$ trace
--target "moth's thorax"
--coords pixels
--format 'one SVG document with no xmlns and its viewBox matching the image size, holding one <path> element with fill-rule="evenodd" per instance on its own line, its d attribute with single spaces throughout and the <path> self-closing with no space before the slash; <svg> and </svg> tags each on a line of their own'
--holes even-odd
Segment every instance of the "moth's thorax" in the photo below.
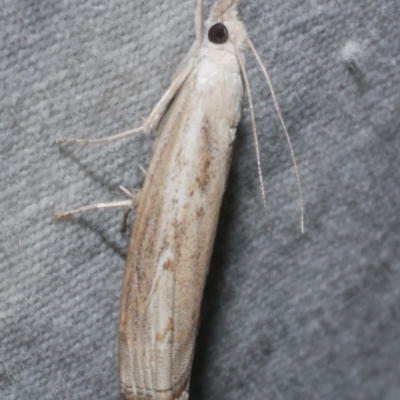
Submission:
<svg viewBox="0 0 400 400">
<path fill-rule="evenodd" d="M 236 57 L 227 52 L 211 49 L 207 49 L 206 56 L 200 57 L 192 76 L 193 82 L 192 90 L 196 95 L 196 103 L 199 108 L 198 113 L 207 113 L 209 120 L 213 120 L 213 125 L 218 126 L 223 119 L 226 123 L 235 130 L 240 118 L 243 93 L 243 82 L 239 64 Z M 219 134 L 224 134 L 229 133 L 223 128 L 218 130 Z"/>
<path fill-rule="evenodd" d="M 240 74 L 240 67 L 236 55 L 230 51 L 223 48 L 213 47 L 202 47 L 199 52 L 199 63 L 197 68 L 201 70 L 203 74 L 209 73 L 211 76 L 215 71 L 222 70 L 228 72 Z"/>
</svg>

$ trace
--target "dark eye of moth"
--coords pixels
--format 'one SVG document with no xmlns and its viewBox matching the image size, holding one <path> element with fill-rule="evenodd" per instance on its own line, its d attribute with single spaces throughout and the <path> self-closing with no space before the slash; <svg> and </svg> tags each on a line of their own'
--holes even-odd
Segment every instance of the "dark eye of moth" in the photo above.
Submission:
<svg viewBox="0 0 400 400">
<path fill-rule="evenodd" d="M 208 36 L 209 40 L 213 43 L 220 44 L 224 43 L 228 40 L 229 36 L 228 31 L 225 25 L 221 23 L 217 23 L 211 27 L 208 32 Z"/>
</svg>

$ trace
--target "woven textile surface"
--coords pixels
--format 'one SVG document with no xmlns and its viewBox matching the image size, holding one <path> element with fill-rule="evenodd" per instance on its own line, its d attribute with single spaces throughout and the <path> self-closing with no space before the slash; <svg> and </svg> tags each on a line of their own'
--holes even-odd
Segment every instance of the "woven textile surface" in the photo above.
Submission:
<svg viewBox="0 0 400 400">
<path fill-rule="evenodd" d="M 251 38 L 268 67 L 298 162 L 305 204 L 305 235 L 300 235 L 298 191 L 291 157 L 268 88 L 252 55 L 248 53 L 247 68 L 252 90 L 260 141 L 261 160 L 267 194 L 267 209 L 263 209 L 247 99 L 244 104 L 207 284 L 191 384 L 191 400 L 400 400 L 400 3 L 396 0 L 371 1 L 311 0 L 242 0 L 240 11 Z M 117 340 L 120 293 L 129 235 L 121 232 L 122 210 L 94 211 L 60 221 L 53 220 L 53 213 L 89 204 L 124 199 L 117 186 L 140 187 L 150 156 L 155 135 L 134 137 L 103 146 L 58 146 L 55 142 L 59 137 L 100 138 L 139 126 L 168 86 L 178 64 L 194 40 L 193 14 L 196 0 L 38 1 L 2 0 L 0 10 L 0 364 L 0 400 L 119 400 Z"/>
</svg>

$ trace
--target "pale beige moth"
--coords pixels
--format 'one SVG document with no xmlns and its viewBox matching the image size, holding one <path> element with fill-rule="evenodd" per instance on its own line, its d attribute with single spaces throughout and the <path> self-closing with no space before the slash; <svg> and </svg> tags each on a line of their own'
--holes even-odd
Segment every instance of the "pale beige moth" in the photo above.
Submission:
<svg viewBox="0 0 400 400">
<path fill-rule="evenodd" d="M 244 89 L 248 93 L 254 133 L 255 129 L 253 108 L 246 75 L 244 51 L 250 46 L 260 63 L 259 57 L 238 14 L 238 0 L 217 0 L 207 20 L 203 21 L 203 0 L 198 0 L 195 16 L 196 40 L 178 69 L 169 88 L 141 127 L 114 137 L 96 140 L 59 140 L 72 143 L 97 143 L 106 142 L 141 132 L 148 133 L 154 130 L 160 132 L 140 193 L 134 196 L 137 210 L 126 263 L 121 302 L 119 334 L 119 367 L 122 394 L 125 400 L 179 400 L 188 399 L 190 375 L 204 286 L 209 267 L 222 199 L 230 166 L 233 145 L 237 126 L 240 119 Z M 108 204 L 99 204 L 60 214 L 59 217 L 94 208 L 127 205 L 127 200 Z M 287 133 L 272 91 L 273 99 L 286 134 Z M 266 69 L 261 67 L 271 89 Z M 293 151 L 289 140 L 289 146 L 293 157 Z M 296 177 L 298 172 L 295 162 Z"/>
</svg>

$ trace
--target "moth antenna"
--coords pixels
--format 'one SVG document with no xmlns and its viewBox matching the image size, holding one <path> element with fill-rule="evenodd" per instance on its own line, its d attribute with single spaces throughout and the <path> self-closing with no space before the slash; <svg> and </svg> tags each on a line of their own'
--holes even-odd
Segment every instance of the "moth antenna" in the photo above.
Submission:
<svg viewBox="0 0 400 400">
<path fill-rule="evenodd" d="M 79 207 L 81 208 L 71 210 L 56 214 L 54 216 L 55 219 L 59 219 L 70 216 L 80 213 L 92 210 L 98 210 L 108 208 L 114 208 L 127 207 L 132 208 L 133 200 L 131 199 L 129 200 L 123 200 L 106 203 L 100 203 L 87 206 Z"/>
<path fill-rule="evenodd" d="M 258 137 L 257 132 L 257 128 L 255 118 L 254 108 L 248 79 L 244 64 L 240 57 L 237 49 L 234 44 L 234 47 L 244 82 L 245 90 L 248 98 L 251 117 L 253 134 L 256 153 L 257 167 L 260 183 L 262 197 L 264 208 L 267 209 L 266 201 L 266 197 L 262 171 L 261 164 L 259 145 Z"/>
<path fill-rule="evenodd" d="M 272 96 L 273 102 L 286 138 L 289 147 L 297 181 L 300 201 L 300 221 L 301 233 L 304 234 L 304 204 L 301 184 L 298 166 L 296 160 L 293 148 L 290 137 L 281 113 L 275 94 L 269 75 L 265 66 L 262 61 L 260 56 L 252 42 L 248 36 L 248 42 L 251 49 L 263 73 Z"/>
<path fill-rule="evenodd" d="M 75 139 L 61 138 L 56 140 L 56 143 L 79 144 L 89 144 L 87 145 L 100 144 L 109 143 L 135 135 L 139 133 L 146 133 L 143 126 L 119 134 L 103 138 L 97 139 Z"/>
<path fill-rule="evenodd" d="M 196 42 L 201 42 L 203 34 L 204 13 L 203 2 L 203 0 L 197 0 L 197 4 L 195 14 L 195 19 L 194 17 L 195 23 Z"/>
</svg>

